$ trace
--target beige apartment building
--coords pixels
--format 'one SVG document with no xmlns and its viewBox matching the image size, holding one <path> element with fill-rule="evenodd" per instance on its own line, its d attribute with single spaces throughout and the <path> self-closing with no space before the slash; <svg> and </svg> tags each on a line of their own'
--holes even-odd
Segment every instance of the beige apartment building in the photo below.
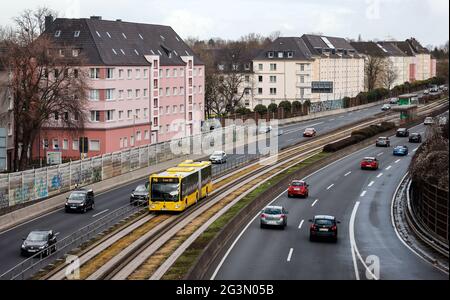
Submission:
<svg viewBox="0 0 450 300">
<path fill-rule="evenodd" d="M 300 37 L 281 37 L 276 40 L 253 59 L 254 77 L 255 87 L 253 100 L 248 106 L 252 108 L 258 104 L 268 105 L 272 103 L 278 104 L 282 101 L 299 101 L 303 103 L 308 100 L 312 103 L 312 107 L 316 110 L 337 108 L 342 105 L 342 98 L 355 96 L 364 89 L 364 60 L 348 42 L 342 38 L 329 37 L 313 35 L 304 35 Z"/>
</svg>

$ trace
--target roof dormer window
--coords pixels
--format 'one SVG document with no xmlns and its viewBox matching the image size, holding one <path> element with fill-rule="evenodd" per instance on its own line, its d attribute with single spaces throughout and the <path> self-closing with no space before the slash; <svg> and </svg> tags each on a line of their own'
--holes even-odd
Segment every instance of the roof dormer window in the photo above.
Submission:
<svg viewBox="0 0 450 300">
<path fill-rule="evenodd" d="M 115 55 L 118 55 L 117 51 L 113 48 L 112 50 Z"/>
<path fill-rule="evenodd" d="M 136 54 L 137 55 L 139 55 L 139 53 L 135 48 L 134 51 Z"/>
<path fill-rule="evenodd" d="M 110 39 L 111 37 L 111 36 L 109 32 L 106 32 L 107 35 Z"/>
<path fill-rule="evenodd" d="M 274 56 L 274 52 L 270 51 L 269 53 L 268 51 L 268 58 L 273 58 Z"/>
<path fill-rule="evenodd" d="M 180 40 L 177 35 L 176 37 L 175 35 L 175 39 L 179 42 Z"/>
<path fill-rule="evenodd" d="M 143 36 L 140 34 L 138 34 L 141 39 L 144 40 Z"/>
<path fill-rule="evenodd" d="M 122 35 L 124 38 L 125 39 L 127 39 L 127 37 L 123 32 Z"/>
<path fill-rule="evenodd" d="M 160 34 L 160 38 L 164 41 L 165 41 L 165 37 L 161 35 Z"/>
<path fill-rule="evenodd" d="M 97 37 L 101 37 L 100 33 L 97 31 L 96 30 L 96 34 L 99 36 Z"/>
<path fill-rule="evenodd" d="M 61 31 L 59 30 L 57 31 L 56 31 L 54 36 L 57 38 L 60 37 L 61 33 Z"/>
<path fill-rule="evenodd" d="M 284 53 L 282 52 L 278 52 L 278 58 L 283 58 L 284 57 Z"/>
<path fill-rule="evenodd" d="M 80 33 L 80 31 L 76 31 L 75 30 L 74 35 L 75 38 L 79 37 Z"/>
<path fill-rule="evenodd" d="M 121 52 L 124 56 L 125 54 L 125 53 L 123 49 L 120 49 Z"/>
</svg>

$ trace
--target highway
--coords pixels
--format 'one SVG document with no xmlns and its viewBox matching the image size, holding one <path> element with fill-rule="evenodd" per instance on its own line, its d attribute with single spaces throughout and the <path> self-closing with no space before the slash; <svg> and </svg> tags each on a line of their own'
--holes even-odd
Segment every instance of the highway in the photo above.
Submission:
<svg viewBox="0 0 450 300">
<path fill-rule="evenodd" d="M 0 253 L 0 275 L 7 271 L 21 262 L 24 258 L 20 256 L 20 247 L 22 242 L 22 238 L 26 237 L 30 231 L 37 230 L 53 230 L 58 233 L 58 241 L 73 233 L 79 229 L 86 226 L 110 212 L 129 203 L 129 196 L 137 184 L 144 183 L 144 179 L 119 187 L 112 187 L 110 191 L 96 196 L 96 209 L 85 214 L 66 214 L 63 209 L 50 213 L 1 233 L 0 234 L 0 247 L 2 250 Z M 367 118 L 381 112 L 381 104 L 371 108 L 343 114 L 326 117 L 283 127 L 284 134 L 279 137 L 279 147 L 282 148 L 296 143 L 303 140 L 302 134 L 304 129 L 311 126 L 315 127 L 319 134 L 325 133 L 350 123 Z M 245 155 L 236 155 L 230 154 L 227 163 L 232 165 L 234 161 L 243 157 Z"/>
<path fill-rule="evenodd" d="M 384 280 L 397 279 L 437 279 L 448 280 L 448 275 L 442 272 L 420 258 L 403 245 L 396 235 L 391 222 L 391 201 L 397 187 L 406 173 L 412 157 L 419 144 L 409 144 L 407 139 L 391 137 L 391 146 L 408 145 L 410 153 L 407 157 L 396 157 L 392 155 L 392 148 L 378 148 L 374 145 L 352 154 L 333 163 L 306 178 L 310 188 L 309 199 L 287 198 L 287 191 L 275 198 L 271 204 L 284 206 L 288 211 L 288 225 L 285 230 L 273 229 L 261 229 L 259 225 L 259 214 L 252 220 L 235 241 L 213 273 L 213 279 L 222 280 L 291 280 L 326 279 L 347 280 L 376 278 Z M 339 240 L 336 244 L 327 242 L 309 242 L 309 219 L 321 214 L 334 215 L 342 223 L 338 225 Z M 360 170 L 359 161 L 366 156 L 376 156 L 381 162 L 379 171 Z M 426 129 L 422 124 L 410 131 L 425 133 Z M 380 264 L 379 275 L 372 268 L 372 264 L 378 260 Z M 373 273 L 368 274 L 366 267 Z"/>
</svg>

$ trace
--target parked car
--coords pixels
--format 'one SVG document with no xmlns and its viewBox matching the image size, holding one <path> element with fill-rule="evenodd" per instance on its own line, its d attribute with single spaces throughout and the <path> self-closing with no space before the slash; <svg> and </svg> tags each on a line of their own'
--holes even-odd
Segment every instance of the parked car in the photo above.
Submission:
<svg viewBox="0 0 450 300">
<path fill-rule="evenodd" d="M 422 141 L 422 137 L 420 133 L 412 133 L 409 138 L 409 142 L 412 143 L 421 143 Z"/>
<path fill-rule="evenodd" d="M 330 239 L 334 242 L 337 242 L 338 238 L 338 230 L 337 225 L 341 222 L 336 220 L 335 216 L 323 215 L 318 215 L 313 218 L 308 222 L 312 223 L 310 227 L 310 233 L 309 237 L 310 241 L 314 241 L 320 238 L 326 238 Z"/>
<path fill-rule="evenodd" d="M 424 90 L 423 94 L 425 95 L 429 95 L 430 94 L 430 90 L 426 89 L 427 90 Z"/>
<path fill-rule="evenodd" d="M 378 160 L 374 157 L 364 157 L 360 164 L 361 169 L 369 169 L 376 170 L 379 168 L 379 164 Z"/>
<path fill-rule="evenodd" d="M 266 208 L 261 211 L 260 220 L 260 227 L 263 228 L 270 226 L 281 227 L 283 230 L 287 225 L 287 216 L 288 212 L 281 206 L 267 206 Z"/>
<path fill-rule="evenodd" d="M 309 194 L 309 186 L 305 181 L 299 180 L 294 180 L 290 185 L 288 189 L 288 197 L 293 197 L 297 196 L 300 197 L 307 198 Z"/>
<path fill-rule="evenodd" d="M 130 204 L 139 205 L 140 205 L 148 203 L 149 198 L 149 194 L 148 185 L 142 184 L 140 185 L 138 185 L 132 192 L 130 196 Z"/>
<path fill-rule="evenodd" d="M 389 104 L 397 104 L 399 99 L 397 98 L 392 98 L 389 100 Z"/>
<path fill-rule="evenodd" d="M 434 119 L 431 117 L 426 117 L 423 124 L 426 125 L 433 125 L 434 123 Z"/>
<path fill-rule="evenodd" d="M 433 85 L 430 89 L 430 92 L 433 93 L 438 93 L 439 91 L 439 89 L 437 85 Z"/>
<path fill-rule="evenodd" d="M 312 137 L 316 136 L 317 132 L 315 129 L 316 128 L 306 128 L 303 134 L 303 137 Z"/>
<path fill-rule="evenodd" d="M 399 137 L 409 137 L 409 130 L 406 128 L 399 128 L 396 133 L 396 136 Z"/>
<path fill-rule="evenodd" d="M 376 141 L 376 147 L 390 147 L 390 139 L 387 137 L 379 137 Z"/>
<path fill-rule="evenodd" d="M 219 163 L 217 164 L 221 164 L 226 163 L 227 159 L 227 154 L 223 151 L 216 151 L 210 156 L 209 160 L 214 164 Z"/>
<path fill-rule="evenodd" d="M 67 199 L 65 206 L 65 212 L 81 212 L 85 213 L 89 210 L 95 209 L 94 193 L 92 189 L 84 189 L 80 188 L 82 189 L 77 189 L 73 191 Z"/>
<path fill-rule="evenodd" d="M 52 252 L 56 251 L 56 244 L 57 240 L 56 235 L 52 230 L 37 230 L 29 233 L 27 237 L 23 239 L 23 242 L 21 246 L 21 256 L 31 256 L 42 251 L 43 255 L 46 256 L 50 255 Z"/>
<path fill-rule="evenodd" d="M 407 156 L 408 154 L 408 147 L 404 145 L 402 145 L 394 147 L 393 151 L 393 155 L 396 156 Z"/>
<path fill-rule="evenodd" d="M 391 106 L 388 104 L 384 104 L 381 109 L 383 111 L 387 111 L 391 109 Z"/>
</svg>

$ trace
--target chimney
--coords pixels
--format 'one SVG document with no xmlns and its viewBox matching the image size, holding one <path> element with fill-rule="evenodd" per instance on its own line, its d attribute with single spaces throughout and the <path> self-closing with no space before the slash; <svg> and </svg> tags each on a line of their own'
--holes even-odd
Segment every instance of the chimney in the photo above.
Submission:
<svg viewBox="0 0 450 300">
<path fill-rule="evenodd" d="M 102 17 L 100 16 L 91 16 L 90 19 L 95 20 L 102 20 Z"/>
<path fill-rule="evenodd" d="M 53 21 L 53 17 L 54 16 L 50 15 L 45 17 L 45 21 L 44 26 L 45 26 L 44 31 L 48 29 L 53 22 L 54 20 Z"/>
</svg>

